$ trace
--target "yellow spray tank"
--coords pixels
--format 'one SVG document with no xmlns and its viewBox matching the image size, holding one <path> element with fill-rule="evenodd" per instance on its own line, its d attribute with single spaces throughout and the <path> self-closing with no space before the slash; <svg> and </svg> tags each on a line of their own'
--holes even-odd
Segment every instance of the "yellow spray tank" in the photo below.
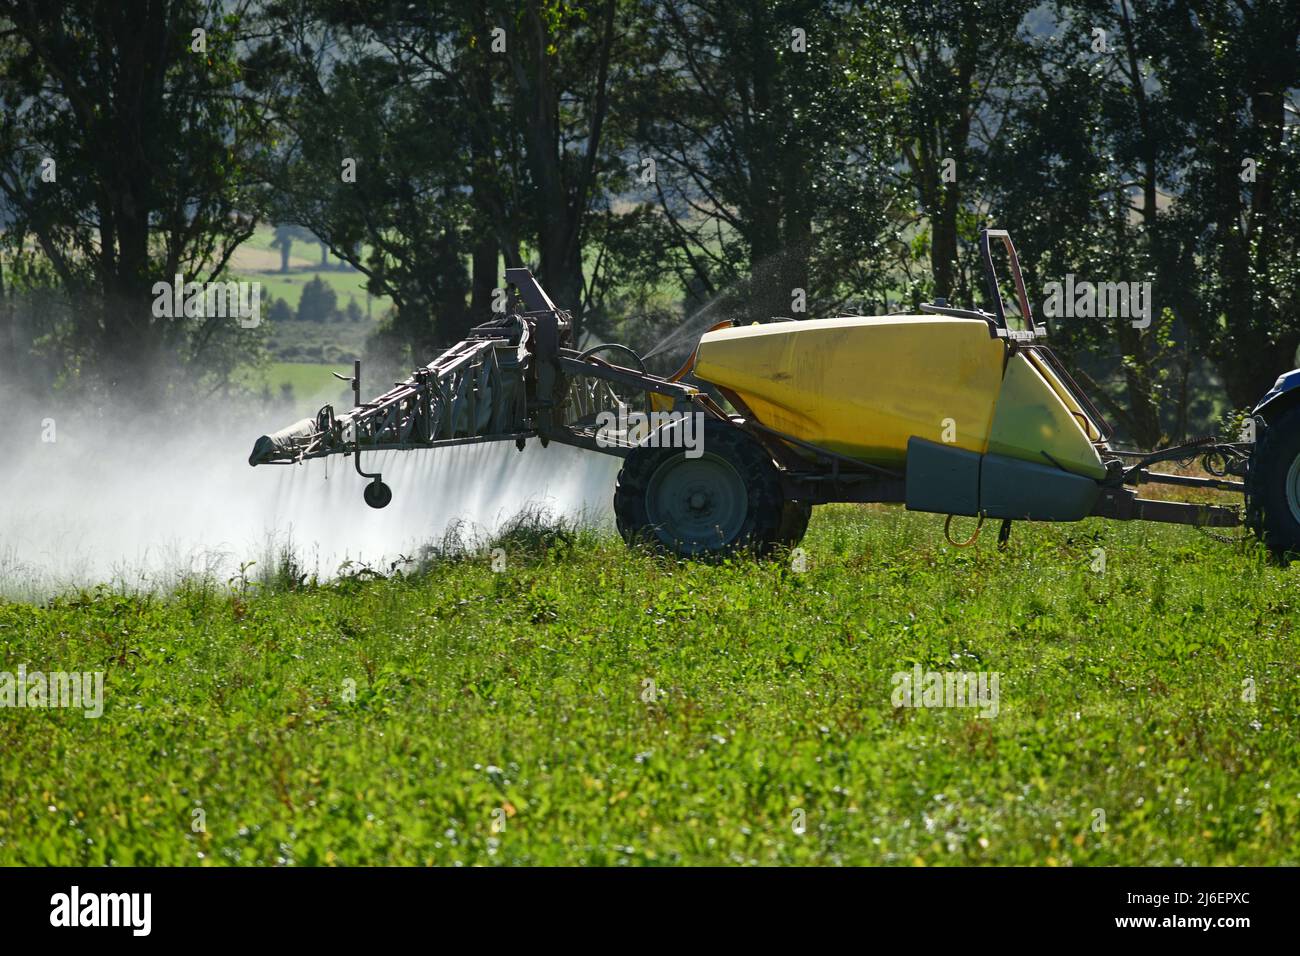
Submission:
<svg viewBox="0 0 1300 956">
<path fill-rule="evenodd" d="M 852 317 L 757 325 L 712 331 L 701 339 L 694 375 L 736 397 L 761 424 L 791 437 L 874 465 L 893 466 L 904 464 L 912 437 L 979 454 L 1001 455 L 1100 480 L 1106 473 L 1094 442 L 1101 434 L 1042 358 L 991 334 L 987 321 L 933 314 L 895 317 Z"/>
<path fill-rule="evenodd" d="M 810 460 L 833 456 L 859 461 L 863 467 L 902 480 L 902 499 L 910 510 L 1004 518 L 1003 536 L 1011 519 L 1073 521 L 1095 512 L 1105 483 L 1113 483 L 1122 467 L 1105 442 L 1109 432 L 1095 409 L 1040 340 L 1045 331 L 1034 323 L 1017 257 L 1006 231 L 984 230 L 980 239 L 993 313 L 953 308 L 943 302 L 922 306 L 922 314 L 877 317 L 855 316 L 714 330 L 701 338 L 695 377 L 714 386 L 771 440 L 784 441 L 783 456 L 795 452 Z M 1000 240 L 1006 250 L 1023 330 L 1009 327 L 991 252 L 992 240 Z"/>
</svg>

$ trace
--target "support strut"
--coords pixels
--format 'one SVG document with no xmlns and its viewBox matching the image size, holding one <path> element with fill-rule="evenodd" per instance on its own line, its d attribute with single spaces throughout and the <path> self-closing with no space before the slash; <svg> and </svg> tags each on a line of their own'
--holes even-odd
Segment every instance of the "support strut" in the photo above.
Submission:
<svg viewBox="0 0 1300 956">
<path fill-rule="evenodd" d="M 375 509 L 382 509 L 392 501 L 392 489 L 382 481 L 382 472 L 369 473 L 363 470 L 361 464 L 361 447 L 359 437 L 354 427 L 354 438 L 353 445 L 354 467 L 360 477 L 372 479 L 363 492 L 363 498 L 366 504 Z M 331 373 L 337 378 L 344 381 L 349 381 L 354 395 L 354 407 L 361 407 L 361 362 L 358 358 L 355 362 L 352 378 L 335 373 Z"/>
</svg>

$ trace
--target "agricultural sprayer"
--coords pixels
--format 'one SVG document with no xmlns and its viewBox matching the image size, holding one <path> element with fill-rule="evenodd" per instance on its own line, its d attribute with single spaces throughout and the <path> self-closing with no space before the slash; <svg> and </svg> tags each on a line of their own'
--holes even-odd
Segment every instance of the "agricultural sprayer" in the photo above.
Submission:
<svg viewBox="0 0 1300 956">
<path fill-rule="evenodd" d="M 1300 550 L 1300 369 L 1282 375 L 1248 419 L 1255 441 L 1204 439 L 1148 452 L 1118 448 L 1101 413 L 1045 343 L 1046 328 L 1034 321 L 1014 247 L 1005 231 L 985 230 L 979 239 L 991 312 L 924 303 L 916 314 L 719 325 L 706 332 L 683 367 L 674 376 L 651 375 L 634 349 L 616 343 L 576 350 L 570 314 L 556 306 L 527 269 L 507 269 L 506 280 L 514 290 L 508 310 L 375 399 L 362 402 L 360 361 L 350 379 L 356 407 L 340 415 L 328 404 L 312 417 L 257 439 L 249 464 L 293 463 L 333 455 L 352 456 L 368 505 L 382 509 L 393 496 L 379 473 L 365 471 L 361 454 L 500 441 L 553 441 L 624 458 L 613 495 L 616 521 L 622 536 L 691 557 L 793 545 L 803 536 L 813 505 L 831 502 L 901 503 L 911 510 L 1000 520 L 999 540 L 1005 544 L 1014 520 L 1074 521 L 1093 516 L 1224 528 L 1245 524 L 1278 554 Z M 1138 488 L 1155 483 L 1242 494 L 1240 507 L 1141 498 Z M 1207 476 L 1176 475 L 1153 466 L 1199 459 Z M 999 278 L 993 252 L 1005 253 L 1006 276 Z"/>
</svg>

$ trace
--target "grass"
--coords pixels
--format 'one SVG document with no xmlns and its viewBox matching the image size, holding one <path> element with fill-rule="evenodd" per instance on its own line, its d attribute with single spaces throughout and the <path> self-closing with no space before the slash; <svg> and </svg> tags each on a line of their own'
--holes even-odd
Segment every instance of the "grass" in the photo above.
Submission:
<svg viewBox="0 0 1300 956">
<path fill-rule="evenodd" d="M 376 324 L 364 321 L 356 323 L 347 322 L 329 323 L 290 321 L 270 323 L 270 351 L 278 361 L 311 364 L 343 364 L 350 368 L 353 360 L 364 355 L 366 337 L 375 331 Z"/>
<path fill-rule="evenodd" d="M 319 245 L 313 241 L 295 240 L 291 250 L 293 264 L 288 272 L 280 273 L 279 250 L 271 248 L 276 232 L 271 226 L 264 224 L 257 228 L 251 237 L 241 246 L 241 250 L 248 250 L 251 255 L 236 253 L 231 272 L 238 277 L 261 282 L 263 303 L 271 297 L 283 299 L 296 310 L 304 285 L 317 277 L 337 293 L 339 309 L 345 308 L 350 297 L 354 298 L 364 313 L 367 298 L 366 277 L 360 272 L 351 269 L 321 268 Z M 388 297 L 377 297 L 371 303 L 372 318 L 378 319 L 392 306 Z M 329 261 L 331 266 L 337 265 L 338 260 L 331 255 Z"/>
<path fill-rule="evenodd" d="M 346 308 L 349 298 L 354 298 L 364 314 L 366 303 L 365 277 L 361 272 L 310 269 L 302 268 L 287 273 L 271 272 L 256 273 L 246 277 L 260 282 L 262 286 L 261 294 L 264 302 L 272 297 L 286 300 L 295 311 L 302 296 L 302 288 L 312 280 L 319 278 L 336 292 L 339 309 Z M 371 304 L 372 315 L 376 320 L 385 313 L 391 304 L 387 298 L 377 298 Z"/>
<path fill-rule="evenodd" d="M 997 553 L 989 535 L 969 551 L 943 545 L 940 519 L 888 509 L 845 506 L 818 509 L 804 547 L 807 571 L 793 572 L 790 560 L 682 563 L 627 550 L 615 539 L 521 524 L 499 541 L 506 568 L 494 573 L 491 554 L 435 554 L 405 574 L 353 569 L 333 583 L 305 582 L 287 556 L 280 567 L 222 588 L 198 582 L 163 597 L 86 593 L 44 605 L 0 604 L 0 668 L 106 670 L 103 717 L 55 709 L 0 711 L 0 864 L 1183 864 L 1292 864 L 1300 863 L 1300 703 L 1297 574 L 1246 548 L 1215 542 L 1190 529 L 1091 522 L 1072 526 L 1017 525 L 1009 552 Z M 998 672 L 999 714 L 982 720 L 973 709 L 893 707 L 891 676 L 919 664 L 925 670 Z M 1105 572 L 1091 570 L 1104 547 Z"/>
</svg>

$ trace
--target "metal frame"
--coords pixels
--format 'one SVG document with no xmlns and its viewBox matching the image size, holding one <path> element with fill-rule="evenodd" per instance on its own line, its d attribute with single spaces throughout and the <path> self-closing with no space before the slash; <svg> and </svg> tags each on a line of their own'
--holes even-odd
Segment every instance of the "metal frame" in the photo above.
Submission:
<svg viewBox="0 0 1300 956">
<path fill-rule="evenodd" d="M 355 362 L 353 376 L 334 375 L 352 385 L 354 409 L 337 416 L 332 405 L 324 405 L 314 418 L 258 440 L 249 464 L 292 464 L 333 455 L 353 455 L 358 473 L 379 483 L 383 476 L 361 470 L 361 452 L 426 449 L 494 441 L 514 441 L 520 448 L 531 437 L 624 457 L 634 446 L 596 441 L 595 422 L 601 412 L 618 412 L 620 403 L 612 384 L 671 398 L 675 408 L 688 407 L 720 419 L 726 415 L 701 390 L 579 352 L 569 346 L 572 315 L 556 307 L 528 269 L 508 269 L 506 278 L 516 291 L 516 309 L 470 331 L 470 336 L 375 399 L 361 401 L 361 362 Z"/>
</svg>

